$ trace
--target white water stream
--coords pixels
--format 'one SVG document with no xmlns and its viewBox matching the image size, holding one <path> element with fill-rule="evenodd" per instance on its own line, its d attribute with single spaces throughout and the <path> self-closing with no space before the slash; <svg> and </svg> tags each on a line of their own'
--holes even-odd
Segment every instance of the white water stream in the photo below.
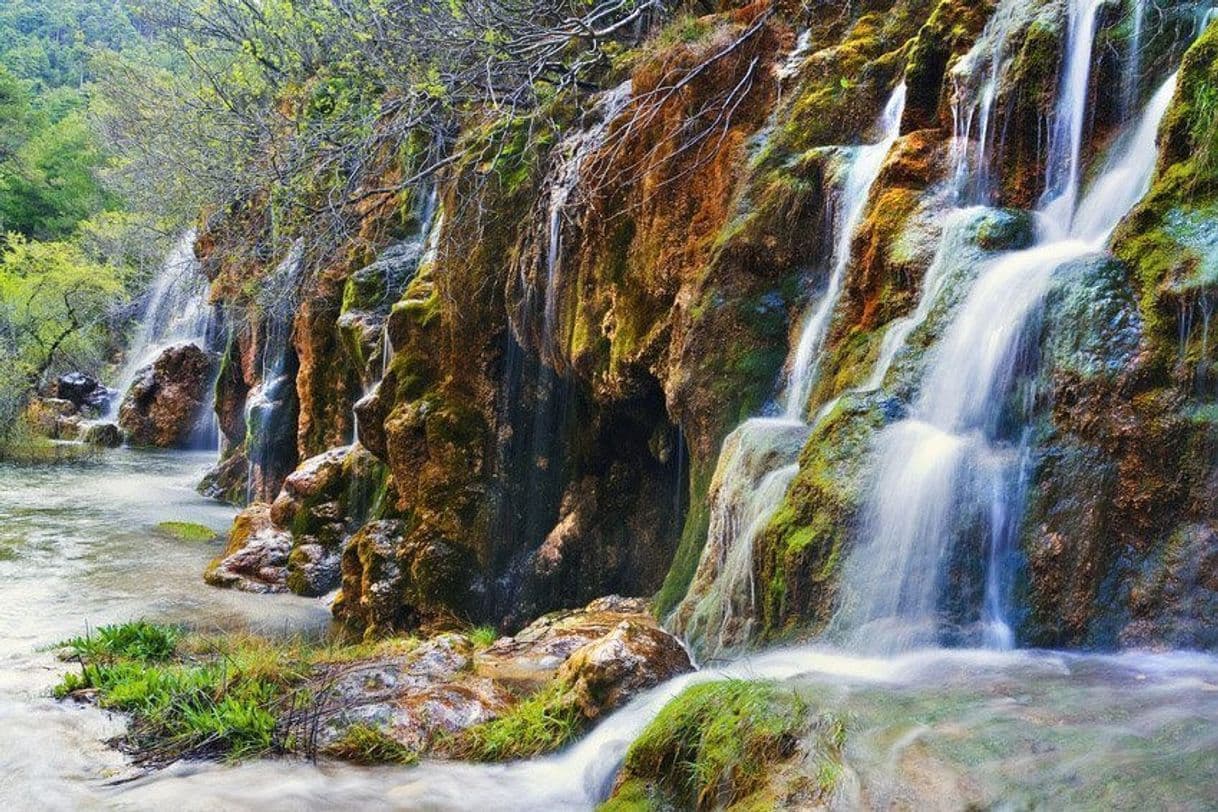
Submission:
<svg viewBox="0 0 1218 812">
<path fill-rule="evenodd" d="M 957 545 L 970 538 L 970 527 L 983 526 L 987 564 L 980 628 L 963 633 L 976 642 L 1007 648 L 1013 643 L 1003 600 L 994 590 L 1006 591 L 1010 574 L 998 571 L 1012 542 L 1022 504 L 1023 443 L 1002 426 L 1024 339 L 1057 269 L 1103 250 L 1113 229 L 1148 189 L 1156 158 L 1156 133 L 1176 86 L 1174 76 L 1159 89 L 1131 133 L 1122 141 L 1083 201 L 1063 219 L 1060 201 L 1074 198 L 1074 191 L 1048 200 L 1038 218 L 1040 237 L 1032 248 L 1003 255 L 985 266 L 935 350 L 910 416 L 884 430 L 877 442 L 877 472 L 859 544 L 847 567 L 843 591 L 846 598 L 836 623 L 858 648 L 875 651 L 892 651 L 941 642 L 945 624 L 945 584 Z M 1060 117 L 1082 122 L 1070 105 L 1080 103 L 1087 79 L 1067 75 Z M 1078 169 L 1078 137 L 1071 135 L 1055 162 Z"/>
<path fill-rule="evenodd" d="M 852 241 L 886 157 L 897 139 L 907 91 L 903 83 L 892 93 L 877 124 L 879 141 L 850 149 L 837 197 L 829 278 L 824 292 L 808 312 L 801 325 L 792 357 L 789 379 L 783 398 L 783 416 L 779 418 L 758 417 L 746 421 L 725 438 L 710 491 L 711 513 L 707 539 L 694 581 L 685 599 L 674 611 L 668 624 L 702 653 L 712 657 L 746 642 L 757 610 L 756 586 L 753 582 L 753 551 L 757 536 L 774 516 L 798 470 L 795 461 L 810 431 L 803 418 L 817 371 L 816 362 L 825 339 L 831 315 L 838 302 L 850 259 Z"/>
</svg>

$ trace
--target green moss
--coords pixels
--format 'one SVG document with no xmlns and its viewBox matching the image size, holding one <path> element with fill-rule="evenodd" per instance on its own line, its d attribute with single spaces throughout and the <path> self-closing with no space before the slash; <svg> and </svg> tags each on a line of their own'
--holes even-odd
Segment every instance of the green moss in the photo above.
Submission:
<svg viewBox="0 0 1218 812">
<path fill-rule="evenodd" d="M 694 461 L 690 472 L 690 505 L 676 553 L 662 586 L 653 603 L 656 616 L 662 618 L 672 611 L 684 597 L 695 575 L 709 528 L 710 514 L 707 495 L 713 474 L 713 461 L 710 465 Z"/>
<path fill-rule="evenodd" d="M 168 521 L 157 524 L 158 529 L 178 539 L 188 541 L 209 541 L 216 538 L 218 534 L 211 528 L 200 524 L 176 521 Z"/>
<path fill-rule="evenodd" d="M 762 808 L 780 801 L 764 791 L 781 765 L 800 753 L 800 737 L 809 722 L 809 707 L 798 695 L 772 682 L 721 680 L 692 686 L 667 705 L 632 744 L 625 758 L 623 784 L 608 808 L 647 809 L 658 805 L 705 809 L 737 806 Z"/>
<path fill-rule="evenodd" d="M 470 728 L 457 736 L 445 749 L 456 757 L 474 761 L 493 762 L 529 758 L 558 749 L 572 740 L 583 729 L 583 719 L 575 703 L 563 685 L 555 683 L 518 703 L 502 716 L 489 722 Z"/>
</svg>

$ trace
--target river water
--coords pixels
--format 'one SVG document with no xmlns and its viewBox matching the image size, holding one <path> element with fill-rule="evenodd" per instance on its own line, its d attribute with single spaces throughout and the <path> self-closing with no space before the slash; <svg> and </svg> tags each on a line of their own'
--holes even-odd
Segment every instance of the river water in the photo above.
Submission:
<svg viewBox="0 0 1218 812">
<path fill-rule="evenodd" d="M 869 659 L 811 647 L 772 651 L 671 682 L 640 697 L 563 754 L 526 763 L 493 767 L 431 763 L 412 768 L 368 768 L 271 760 L 242 765 L 182 764 L 142 776 L 103 741 L 121 731 L 122 720 L 92 708 L 51 700 L 48 693 L 64 668 L 45 647 L 98 624 L 141 617 L 221 629 L 250 629 L 269 634 L 325 634 L 330 620 L 323 602 L 287 596 L 260 596 L 209 589 L 199 575 L 221 544 L 177 541 L 155 529 L 162 520 L 191 521 L 223 530 L 233 511 L 198 497 L 192 487 L 208 455 L 139 453 L 123 449 L 97 463 L 0 469 L 0 795 L 12 809 L 244 809 L 273 810 L 387 808 L 434 810 L 590 809 L 604 794 L 626 745 L 669 698 L 691 682 L 730 676 L 786 680 L 816 707 L 848 719 L 846 764 L 835 805 L 840 808 L 960 809 L 971 805 L 1003 808 L 1218 809 L 1218 659 L 1191 653 L 1089 655 L 1040 652 L 931 651 Z"/>
</svg>

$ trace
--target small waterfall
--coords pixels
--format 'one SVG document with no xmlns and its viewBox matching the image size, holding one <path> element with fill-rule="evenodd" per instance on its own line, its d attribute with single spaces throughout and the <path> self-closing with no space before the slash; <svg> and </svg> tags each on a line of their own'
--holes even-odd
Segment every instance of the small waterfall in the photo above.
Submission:
<svg viewBox="0 0 1218 812">
<path fill-rule="evenodd" d="M 1050 198 L 1040 213 L 1040 240 L 1031 248 L 1006 254 L 987 264 L 935 349 L 921 391 L 909 417 L 884 429 L 876 443 L 877 470 L 861 539 L 846 568 L 846 596 L 834 625 L 862 648 L 888 651 L 943 642 L 951 627 L 980 626 L 972 631 L 961 629 L 966 638 L 994 646 L 1010 646 L 1014 639 L 1007 622 L 1008 558 L 1016 537 L 1026 478 L 1028 440 L 1025 431 L 1011 432 L 1007 403 L 1023 359 L 1020 351 L 1057 268 L 1103 250 L 1114 228 L 1148 189 L 1156 158 L 1156 132 L 1176 87 L 1174 76 L 1158 90 L 1132 132 L 1121 143 L 1069 221 L 1074 225 L 1063 234 L 1053 218 L 1060 218 L 1060 197 Z M 960 546 L 971 539 L 986 551 L 979 618 L 972 617 L 967 594 L 967 583 L 945 587 Z M 1083 120 L 1070 106 L 1083 98 L 1068 92 L 1060 100 L 1059 118 Z"/>
<path fill-rule="evenodd" d="M 118 376 L 118 398 L 111 401 L 108 419 L 116 419 L 122 397 L 131 386 L 139 370 L 155 359 L 159 352 L 171 345 L 190 342 L 206 350 L 214 327 L 214 311 L 207 299 L 208 285 L 194 252 L 197 233 L 192 228 L 181 236 L 170 251 L 154 279 L 134 337 Z"/>
<path fill-rule="evenodd" d="M 586 159 L 603 145 L 611 123 L 630 101 L 632 96 L 632 83 L 627 81 L 603 94 L 596 102 L 593 111 L 597 116 L 597 122 L 586 129 L 578 130 L 566 136 L 557 149 L 563 161 L 551 178 L 547 213 L 548 223 L 542 342 L 544 347 L 553 348 L 558 315 L 558 285 L 561 272 L 563 219 L 567 205 L 580 183 Z"/>
<path fill-rule="evenodd" d="M 925 322 L 943 290 L 954 260 L 965 248 L 971 235 L 970 230 L 979 215 L 986 211 L 982 206 L 953 210 L 948 216 L 935 256 L 924 275 L 917 306 L 911 314 L 894 320 L 887 328 L 881 342 L 881 347 L 875 364 L 867 380 L 856 391 L 868 392 L 880 389 L 898 354 L 905 346 L 910 335 Z"/>
<path fill-rule="evenodd" d="M 896 140 L 905 99 L 905 85 L 899 85 L 888 100 L 879 123 L 880 141 L 849 150 L 851 161 L 842 174 L 842 184 L 834 226 L 834 250 L 828 288 L 804 320 L 795 350 L 785 397 L 784 414 L 781 418 L 753 418 L 740 425 L 725 439 L 708 497 L 711 501 L 711 517 L 707 539 L 694 581 L 686 596 L 670 617 L 667 623 L 704 655 L 714 656 L 747 640 L 756 611 L 756 590 L 753 581 L 753 554 L 756 538 L 774 516 L 798 470 L 796 460 L 811 430 L 802 418 L 815 376 L 815 361 L 825 337 L 830 316 L 838 298 L 849 261 L 851 243 L 884 160 Z"/>
<path fill-rule="evenodd" d="M 1061 84 L 1053 131 L 1050 141 L 1046 177 L 1046 187 L 1041 203 L 1045 223 L 1061 238 L 1068 234 L 1076 210 L 1081 176 L 1081 155 L 1092 63 L 1092 55 L 1099 10 L 1106 0 L 1069 0 L 1067 58 Z"/>
<path fill-rule="evenodd" d="M 1133 0 L 1132 7 L 1130 11 L 1130 23 L 1131 31 L 1129 39 L 1129 50 L 1126 57 L 1127 67 L 1125 74 L 1123 93 L 1123 110 L 1128 111 L 1133 110 L 1137 102 L 1141 84 L 1141 52 L 1143 45 L 1143 36 L 1146 11 L 1146 0 Z"/>
<path fill-rule="evenodd" d="M 245 409 L 247 429 L 247 457 L 248 461 L 247 502 L 273 498 L 275 494 L 267 492 L 266 477 L 271 468 L 284 407 L 294 395 L 295 378 L 287 373 L 288 361 L 297 287 L 303 266 L 304 240 L 298 239 L 293 244 L 285 257 L 264 282 L 263 289 L 277 299 L 263 303 L 264 325 L 258 360 L 260 373 L 258 382 L 247 394 Z"/>
<path fill-rule="evenodd" d="M 1027 23 L 1026 15 L 1036 8 L 1024 0 L 1004 0 L 987 23 L 975 47 L 953 67 L 952 80 L 955 90 L 952 104 L 953 130 L 951 179 L 956 197 L 962 201 L 988 202 L 992 194 L 993 180 L 990 173 L 997 132 L 994 122 L 994 110 L 1003 68 L 1008 55 L 1008 44 L 1014 31 Z M 984 77 L 980 88 L 969 87 L 975 77 Z"/>
<path fill-rule="evenodd" d="M 827 333 L 831 315 L 837 304 L 850 260 L 852 239 L 864 213 L 871 189 L 887 155 L 898 136 L 906 98 L 906 84 L 901 83 L 887 102 L 879 124 L 882 137 L 878 142 L 857 148 L 847 171 L 838 202 L 832 265 L 827 288 L 815 306 L 810 309 L 801 328 L 785 396 L 784 413 L 788 419 L 803 420 L 807 407 L 807 401 L 815 382 L 820 351 Z"/>
</svg>

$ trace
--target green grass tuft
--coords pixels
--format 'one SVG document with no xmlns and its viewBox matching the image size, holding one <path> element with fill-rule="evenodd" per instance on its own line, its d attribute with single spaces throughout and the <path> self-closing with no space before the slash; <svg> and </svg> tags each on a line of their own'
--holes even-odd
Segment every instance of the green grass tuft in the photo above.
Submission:
<svg viewBox="0 0 1218 812">
<path fill-rule="evenodd" d="M 480 649 L 484 649 L 490 646 L 498 639 L 499 635 L 496 629 L 490 626 L 479 626 L 469 631 L 468 636 L 475 648 Z"/>
<path fill-rule="evenodd" d="M 110 657 L 128 658 L 143 661 L 165 660 L 172 655 L 181 636 L 181 630 L 177 627 L 154 624 L 142 620 L 120 624 L 103 626 L 82 637 L 73 638 L 62 644 L 78 657 L 94 659 Z"/>
<path fill-rule="evenodd" d="M 341 737 L 326 747 L 325 751 L 327 755 L 360 764 L 370 765 L 377 764 L 391 764 L 410 765 L 418 762 L 418 754 L 403 744 L 377 728 L 364 724 L 355 724 L 345 730 Z"/>
<path fill-rule="evenodd" d="M 124 742 L 140 763 L 164 763 L 181 758 L 200 757 L 246 758 L 286 749 L 276 736 L 277 715 L 308 670 L 301 658 L 304 650 L 297 644 L 276 644 L 254 637 L 214 639 L 184 634 L 179 628 L 138 621 L 99 628 L 89 635 L 69 640 L 64 644 L 81 663 L 80 673 L 67 673 L 53 692 L 60 699 L 82 690 L 93 691 L 99 706 L 129 714 L 133 718 Z"/>
<path fill-rule="evenodd" d="M 582 717 L 578 709 L 568 696 L 564 686 L 556 684 L 536 693 L 517 704 L 502 717 L 468 729 L 457 736 L 446 749 L 456 758 L 486 762 L 504 761 L 529 758 L 557 750 L 577 736 L 582 729 Z"/>
</svg>

